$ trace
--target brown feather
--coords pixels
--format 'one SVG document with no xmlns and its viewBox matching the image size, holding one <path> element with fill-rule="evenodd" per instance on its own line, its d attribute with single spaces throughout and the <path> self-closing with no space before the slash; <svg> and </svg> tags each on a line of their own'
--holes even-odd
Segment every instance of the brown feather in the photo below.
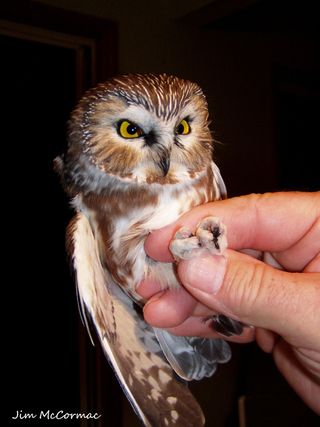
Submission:
<svg viewBox="0 0 320 427">
<path fill-rule="evenodd" d="M 123 377 L 123 381 L 146 413 L 152 425 L 203 426 L 203 418 L 200 408 L 186 388 L 177 381 L 171 368 L 159 355 L 148 351 L 134 332 L 143 332 L 143 326 L 131 324 L 131 338 L 126 337 L 126 322 L 138 322 L 136 316 L 127 303 L 127 309 L 118 298 L 114 289 L 120 287 L 138 303 L 144 303 L 135 291 L 137 285 L 147 276 L 151 276 L 165 288 L 179 286 L 175 266 L 150 260 L 144 252 L 143 244 L 149 232 L 168 224 L 193 207 L 219 198 L 221 194 L 212 163 L 213 141 L 209 130 L 207 102 L 198 84 L 172 76 L 131 74 L 114 78 L 88 91 L 73 112 L 69 124 L 69 137 L 67 152 L 57 163 L 66 190 L 73 199 L 73 205 L 80 213 L 70 222 L 67 232 L 67 250 L 73 257 L 80 281 L 79 292 L 82 296 L 82 308 L 87 307 L 94 321 L 103 346 L 109 355 L 114 354 L 113 365 Z M 135 117 L 140 121 L 136 124 L 147 131 L 136 139 L 120 137 L 119 129 L 119 119 L 135 122 Z M 177 129 L 182 119 L 188 122 L 190 130 L 187 134 L 180 134 Z M 130 338 L 136 349 L 130 350 Z"/>
</svg>

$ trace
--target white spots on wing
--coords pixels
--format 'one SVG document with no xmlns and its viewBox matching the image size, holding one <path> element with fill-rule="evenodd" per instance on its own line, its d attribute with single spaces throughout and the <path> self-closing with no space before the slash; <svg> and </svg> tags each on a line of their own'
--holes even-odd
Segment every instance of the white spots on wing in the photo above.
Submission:
<svg viewBox="0 0 320 427">
<path fill-rule="evenodd" d="M 169 421 L 165 416 L 164 420 L 163 420 L 165 425 L 168 426 L 169 425 Z"/>
<path fill-rule="evenodd" d="M 174 423 L 178 420 L 179 416 L 178 412 L 175 410 L 171 410 L 170 414 L 173 422 L 174 422 Z"/>
<path fill-rule="evenodd" d="M 159 389 L 159 385 L 157 381 L 150 375 L 148 378 L 148 383 L 154 388 L 155 388 Z M 159 375 L 161 372 L 162 371 L 159 371 Z"/>
<path fill-rule="evenodd" d="M 171 380 L 171 376 L 166 372 L 162 370 L 159 370 L 159 379 L 161 382 L 162 383 L 166 384 Z"/>
<path fill-rule="evenodd" d="M 149 384 L 152 388 L 151 389 L 151 399 L 157 402 L 161 399 L 163 398 L 162 393 L 163 388 L 162 386 L 153 376 L 149 375 L 147 379 Z M 163 373 L 163 371 L 159 369 L 158 374 L 160 378 Z M 168 378 L 170 379 L 169 375 Z"/>
<path fill-rule="evenodd" d="M 152 389 L 151 392 L 151 396 L 153 400 L 157 402 L 161 397 L 162 396 L 160 392 L 158 391 L 160 390 Z"/>
<path fill-rule="evenodd" d="M 134 372 L 134 377 L 135 377 L 140 381 L 142 381 L 144 378 L 144 374 L 142 373 L 140 368 L 135 368 L 133 372 Z M 141 364 L 137 361 L 135 361 L 136 364 Z"/>
<path fill-rule="evenodd" d="M 167 396 L 167 400 L 170 405 L 175 405 L 177 402 L 177 398 L 173 396 L 169 396 L 168 398 Z"/>
<path fill-rule="evenodd" d="M 128 382 L 131 387 L 133 384 L 133 378 L 130 373 L 128 377 Z"/>
</svg>

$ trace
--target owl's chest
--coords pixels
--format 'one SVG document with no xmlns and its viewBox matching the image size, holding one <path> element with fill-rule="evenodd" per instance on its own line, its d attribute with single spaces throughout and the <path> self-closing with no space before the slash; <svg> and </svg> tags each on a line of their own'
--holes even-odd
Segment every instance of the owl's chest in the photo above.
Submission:
<svg viewBox="0 0 320 427">
<path fill-rule="evenodd" d="M 206 185 L 185 185 L 183 186 L 175 186 L 159 187 L 156 192 L 151 186 L 136 198 L 132 195 L 120 198 L 108 197 L 97 204 L 91 214 L 91 221 L 97 237 L 101 260 L 117 283 L 128 290 L 132 290 L 143 277 L 159 267 L 149 262 L 144 250 L 144 241 L 150 232 L 163 227 L 175 221 L 185 212 L 189 210 L 194 206 L 204 203 L 210 200 L 212 196 L 212 190 Z"/>
<path fill-rule="evenodd" d="M 112 219 L 113 231 L 113 240 L 115 244 L 119 243 L 120 245 L 127 241 L 134 240 L 139 236 L 143 239 L 149 232 L 163 227 L 177 220 L 179 216 L 191 209 L 192 207 L 209 201 L 210 197 L 209 192 L 204 189 L 199 190 L 191 186 L 174 189 L 164 189 L 158 193 L 157 197 L 149 201 L 145 198 L 146 200 L 144 205 L 137 206 L 133 203 L 128 203 L 123 213 L 119 215 L 114 215 Z"/>
</svg>

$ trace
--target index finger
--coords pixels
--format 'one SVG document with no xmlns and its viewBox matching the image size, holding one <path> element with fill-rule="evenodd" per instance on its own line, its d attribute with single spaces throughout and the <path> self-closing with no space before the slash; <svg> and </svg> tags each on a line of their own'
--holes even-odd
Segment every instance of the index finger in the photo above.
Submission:
<svg viewBox="0 0 320 427">
<path fill-rule="evenodd" d="M 182 225 L 194 230 L 199 222 L 207 216 L 215 216 L 220 218 L 227 228 L 228 247 L 236 250 L 250 248 L 262 251 L 281 252 L 286 251 L 290 248 L 297 253 L 297 243 L 306 238 L 309 245 L 304 245 L 302 257 L 299 264 L 304 265 L 319 253 L 320 229 L 320 192 L 309 193 L 289 192 L 278 193 L 254 194 L 212 202 L 196 207 L 182 216 L 173 224 L 151 233 L 145 243 L 146 252 L 150 257 L 163 262 L 172 262 L 173 258 L 168 248 L 174 234 Z M 309 238 L 311 232 L 313 239 Z"/>
</svg>

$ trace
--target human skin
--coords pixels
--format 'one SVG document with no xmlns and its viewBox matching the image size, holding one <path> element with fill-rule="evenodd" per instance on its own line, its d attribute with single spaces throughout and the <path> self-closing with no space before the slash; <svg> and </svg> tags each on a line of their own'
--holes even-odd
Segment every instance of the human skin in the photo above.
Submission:
<svg viewBox="0 0 320 427">
<path fill-rule="evenodd" d="M 228 247 L 223 256 L 204 255 L 177 263 L 177 272 L 183 286 L 178 290 L 161 291 L 160 285 L 148 278 L 139 285 L 138 292 L 149 301 L 144 308 L 145 320 L 155 326 L 165 328 L 174 334 L 213 337 L 219 336 L 203 318 L 220 313 L 252 326 L 244 329 L 243 334 L 225 339 L 235 342 L 248 342 L 254 339 L 263 350 L 272 354 L 277 367 L 292 387 L 313 410 L 320 414 L 320 192 L 308 193 L 289 192 L 285 193 L 254 194 L 210 203 L 195 208 L 183 216 L 175 223 L 150 234 L 145 244 L 146 253 L 154 259 L 164 262 L 174 262 L 168 246 L 179 227 L 186 226 L 193 231 L 203 218 L 212 215 L 220 218 L 227 228 Z M 239 251 L 247 248 L 270 253 L 280 268 L 276 268 Z"/>
</svg>

